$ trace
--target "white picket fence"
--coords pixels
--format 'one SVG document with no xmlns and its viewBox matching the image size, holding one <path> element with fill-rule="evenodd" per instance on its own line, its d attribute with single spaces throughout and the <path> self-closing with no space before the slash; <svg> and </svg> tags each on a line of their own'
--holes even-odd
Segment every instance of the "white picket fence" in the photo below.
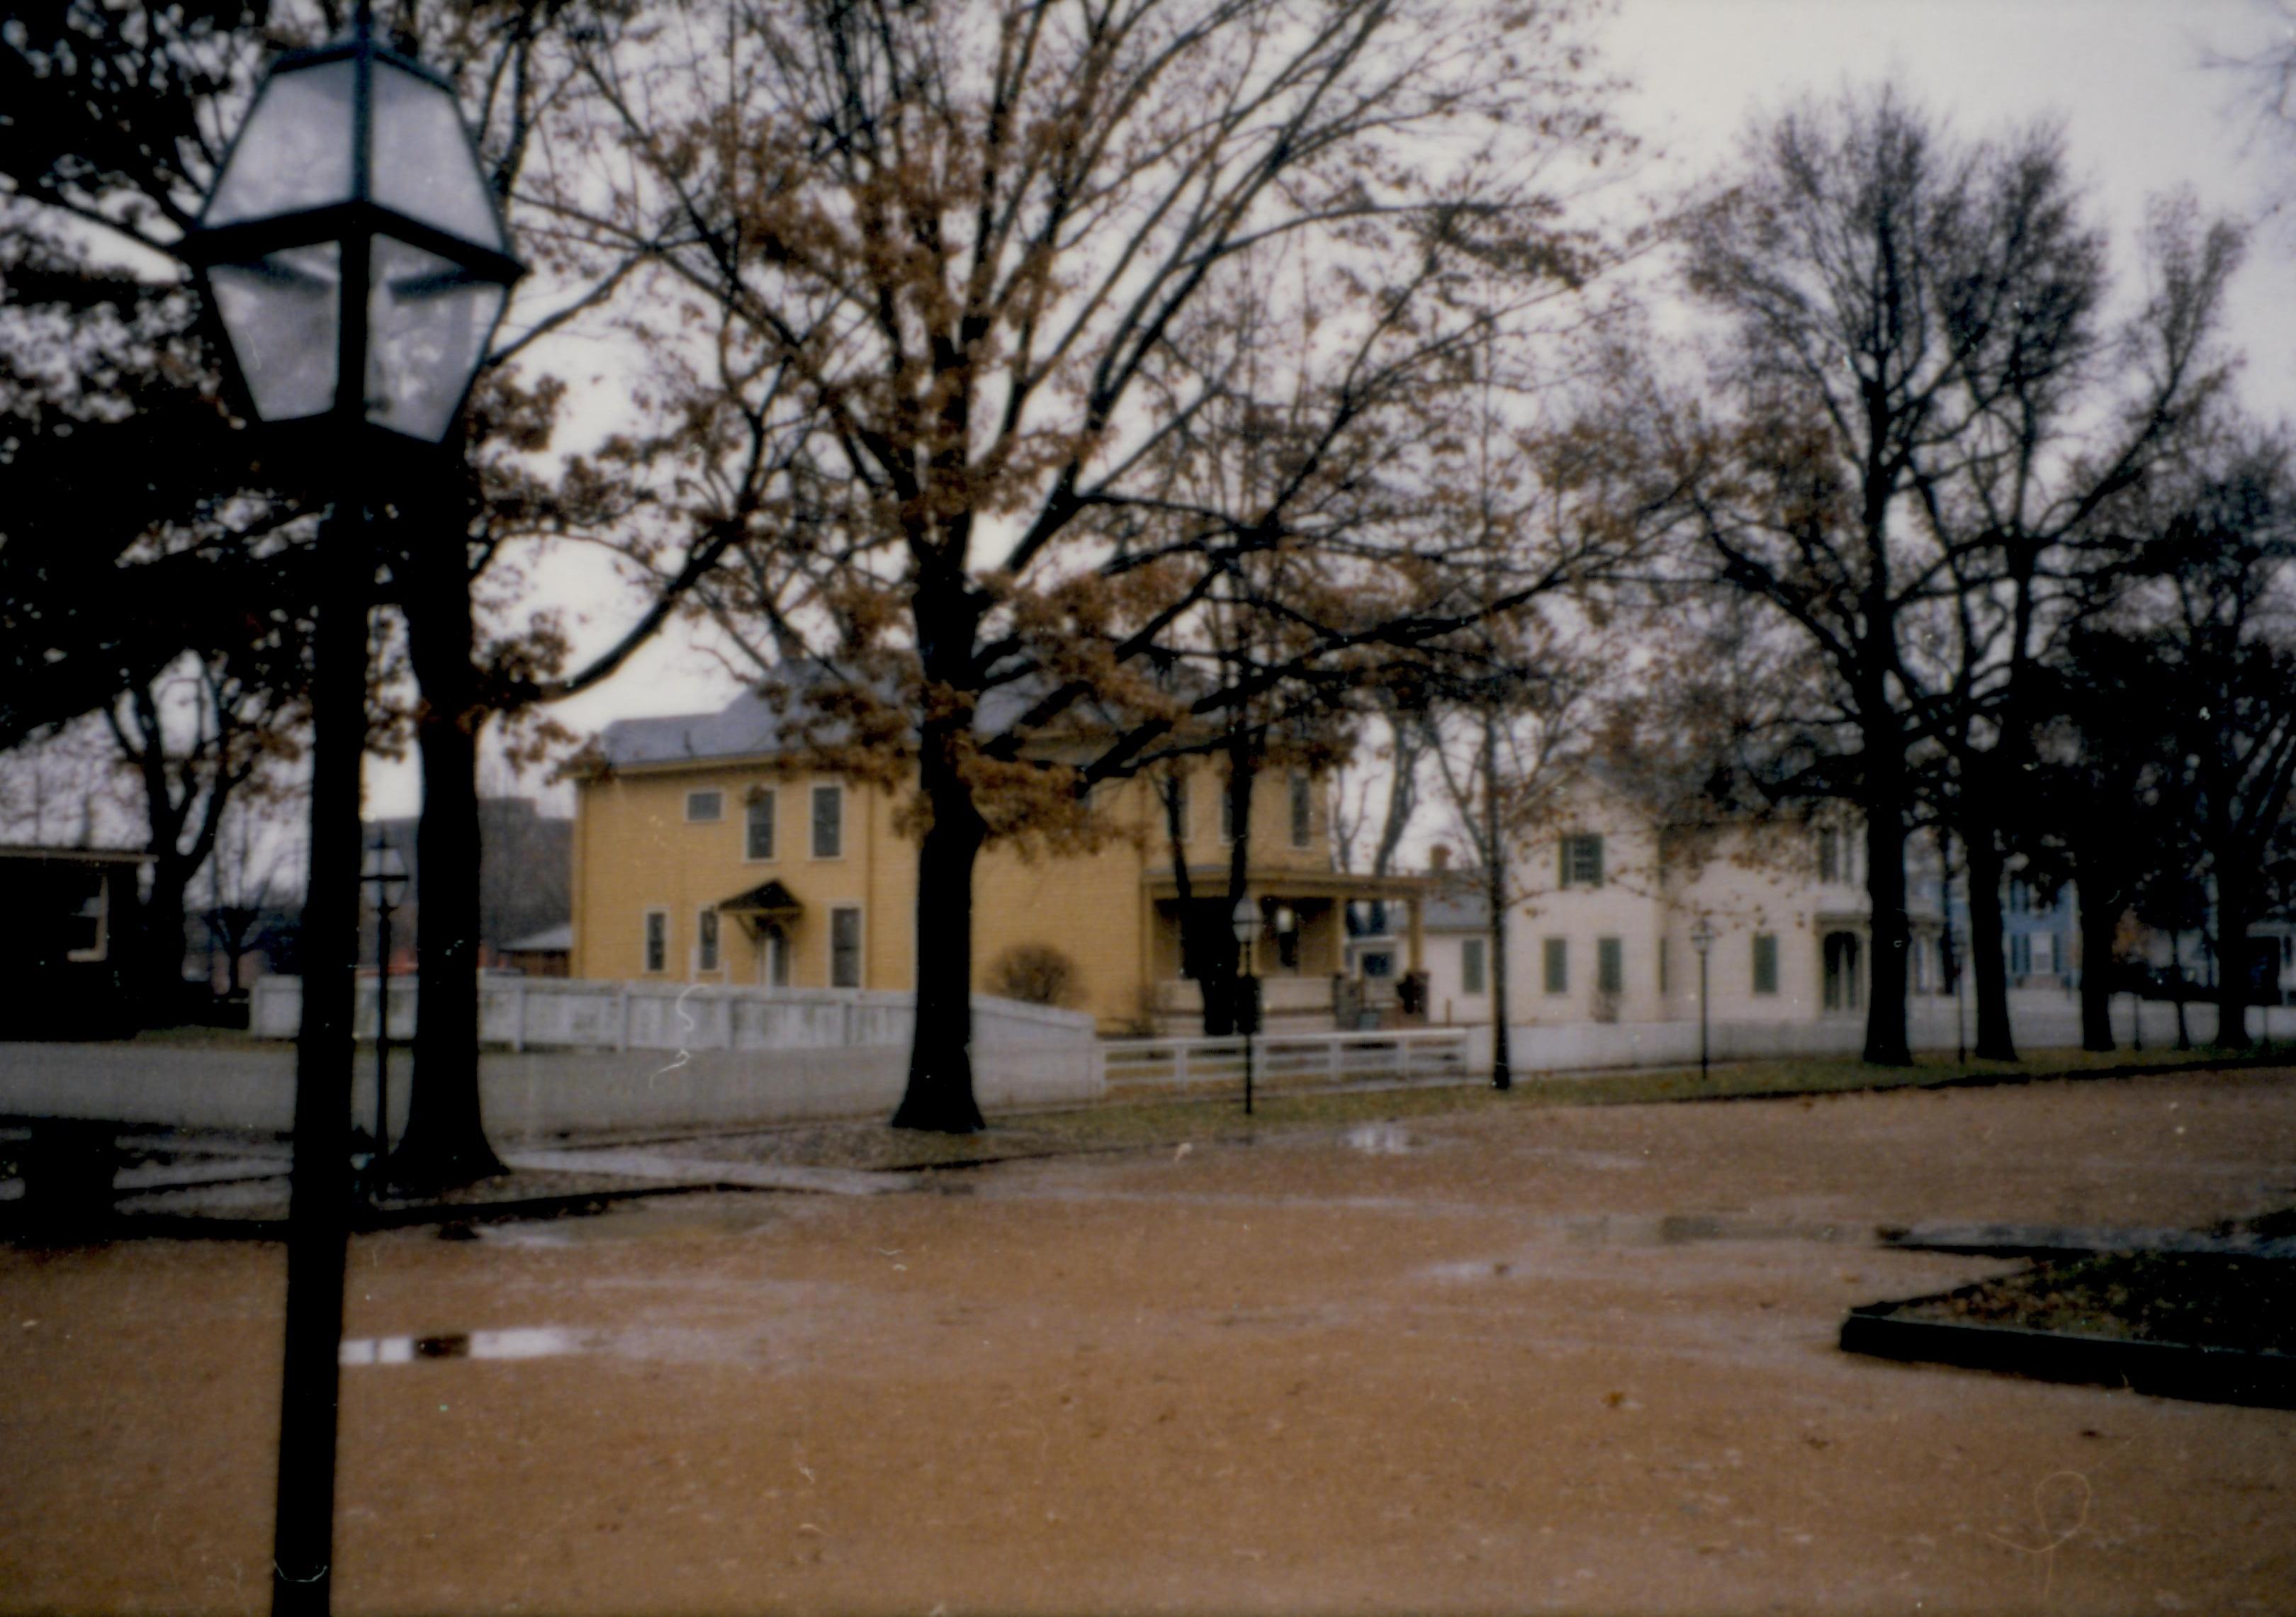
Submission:
<svg viewBox="0 0 2296 1617">
<path fill-rule="evenodd" d="M 906 1047 L 913 1035 L 914 1012 L 911 995 L 896 992 L 821 989 L 768 989 L 717 985 L 488 976 L 480 981 L 480 1041 L 511 1050 L 764 1050 Z M 972 1005 L 975 1041 L 991 1047 L 1081 1046 L 1093 1038 L 1093 1020 L 1086 1014 L 976 995 Z M 258 979 L 251 992 L 250 1029 L 259 1038 L 292 1038 L 299 1027 L 302 988 L 299 978 L 273 976 Z M 418 999 L 414 979 L 398 976 L 390 985 L 390 1030 L 393 1039 L 406 1040 L 414 1033 Z M 357 983 L 354 1031 L 362 1040 L 374 1038 L 380 999 L 377 979 L 363 975 Z"/>
<path fill-rule="evenodd" d="M 1250 1053 L 1255 1086 L 1273 1088 L 1332 1086 L 1357 1081 L 1435 1082 L 1461 1079 L 1468 1076 L 1469 1032 L 1464 1029 L 1409 1031 L 1262 1035 L 1253 1040 Z M 1247 1043 L 1242 1037 L 1112 1039 L 1103 1047 L 1106 1091 L 1111 1096 L 1242 1088 Z"/>
</svg>

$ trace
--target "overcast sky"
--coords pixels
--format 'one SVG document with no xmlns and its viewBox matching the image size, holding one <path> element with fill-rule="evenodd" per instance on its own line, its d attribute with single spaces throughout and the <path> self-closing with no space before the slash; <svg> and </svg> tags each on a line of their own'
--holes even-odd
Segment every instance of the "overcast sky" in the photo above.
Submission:
<svg viewBox="0 0 2296 1617">
<path fill-rule="evenodd" d="M 1652 150 L 1646 181 L 1660 193 L 1711 174 L 1734 154 L 1750 117 L 1773 113 L 1799 100 L 1895 78 L 1918 103 L 1949 118 L 1956 134 L 1977 139 L 2048 116 L 2062 120 L 2073 172 L 2091 187 L 2115 232 L 2114 266 L 2120 286 L 2134 291 L 2139 271 L 2134 240 L 2149 196 L 2190 186 L 2207 209 L 2262 219 L 2233 300 L 2233 337 L 2248 357 L 2241 390 L 2253 411 L 2296 418 L 2296 220 L 2262 217 L 2276 194 L 2296 194 L 2296 147 L 2262 141 L 2239 103 L 2237 76 L 2204 64 L 2210 53 L 2247 53 L 2296 25 L 2267 0 L 1627 0 L 1602 33 L 1610 67 L 1636 83 L 1620 112 Z M 673 643 L 652 650 L 603 688 L 557 710 L 562 720 L 584 730 L 618 716 L 714 708 L 732 688 L 704 655 Z M 420 789 L 411 767 L 382 767 L 371 778 L 375 810 L 412 813 Z"/>
</svg>

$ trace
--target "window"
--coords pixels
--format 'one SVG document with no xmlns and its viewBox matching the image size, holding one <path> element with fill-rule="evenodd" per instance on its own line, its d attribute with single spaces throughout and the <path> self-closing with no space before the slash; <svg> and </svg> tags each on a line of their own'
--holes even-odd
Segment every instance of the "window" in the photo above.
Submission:
<svg viewBox="0 0 2296 1617">
<path fill-rule="evenodd" d="M 1613 937 L 1597 939 L 1597 992 L 1614 997 L 1622 994 L 1624 990 L 1622 940 Z"/>
<path fill-rule="evenodd" d="M 102 873 L 94 871 L 78 873 L 67 879 L 79 895 L 76 905 L 70 891 L 65 895 L 66 915 L 62 931 L 68 960 L 78 962 L 99 961 L 106 957 L 106 882 Z"/>
<path fill-rule="evenodd" d="M 750 795 L 746 810 L 745 858 L 754 862 L 775 859 L 775 793 L 769 790 L 759 790 Z"/>
<path fill-rule="evenodd" d="M 1560 841 L 1560 883 L 1564 887 L 1578 886 L 1599 887 L 1603 882 L 1602 835 L 1580 833 L 1564 836 Z"/>
<path fill-rule="evenodd" d="M 1834 829 L 1825 828 L 1818 832 L 1818 850 L 1819 878 L 1822 882 L 1831 883 L 1840 879 L 1840 836 Z"/>
<path fill-rule="evenodd" d="M 646 973 L 660 973 L 666 970 L 668 949 L 668 913 L 660 910 L 648 910 L 644 915 L 643 968 Z"/>
<path fill-rule="evenodd" d="M 1853 933 L 1838 932 L 1827 934 L 1824 942 L 1823 1001 L 1828 1011 L 1856 1011 L 1862 1003 L 1861 951 L 1859 939 Z"/>
<path fill-rule="evenodd" d="M 685 818 L 690 823 L 712 823 L 719 821 L 723 816 L 723 792 L 717 790 L 691 791 L 685 796 Z"/>
<path fill-rule="evenodd" d="M 719 969 L 719 913 L 713 907 L 705 907 L 697 913 L 696 970 L 701 973 L 714 973 Z"/>
<path fill-rule="evenodd" d="M 812 791 L 811 853 L 815 859 L 828 859 L 841 858 L 842 829 L 842 790 L 840 785 L 815 785 Z"/>
<path fill-rule="evenodd" d="M 1290 834 L 1292 847 L 1303 850 L 1310 845 L 1312 835 L 1312 782 L 1306 773 L 1294 772 L 1290 777 Z"/>
<path fill-rule="evenodd" d="M 1543 940 L 1544 991 L 1550 995 L 1561 995 L 1569 992 L 1567 939 L 1547 938 Z"/>
<path fill-rule="evenodd" d="M 1486 976 L 1486 940 L 1471 938 L 1462 940 L 1462 993 L 1468 995 L 1481 995 L 1488 992 Z"/>
<path fill-rule="evenodd" d="M 2012 914 L 2018 915 L 2030 913 L 2030 890 L 2023 881 L 2013 879 L 2009 884 L 2007 910 Z"/>
<path fill-rule="evenodd" d="M 1773 995 L 1778 992 L 1778 940 L 1775 934 L 1760 933 L 1752 937 L 1752 991 L 1757 994 Z"/>
<path fill-rule="evenodd" d="M 862 985 L 861 938 L 861 910 L 857 907 L 840 907 L 830 911 L 830 987 L 842 989 L 859 989 Z"/>
</svg>

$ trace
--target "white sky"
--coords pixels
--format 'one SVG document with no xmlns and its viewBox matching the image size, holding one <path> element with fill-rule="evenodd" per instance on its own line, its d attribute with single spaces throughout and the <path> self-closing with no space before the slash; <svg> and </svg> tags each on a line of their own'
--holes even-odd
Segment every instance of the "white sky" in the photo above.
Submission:
<svg viewBox="0 0 2296 1617">
<path fill-rule="evenodd" d="M 1773 113 L 1809 94 L 1826 96 L 1890 78 L 1965 138 L 1981 138 L 2046 116 L 2062 119 L 2073 172 L 2088 185 L 2115 233 L 2113 262 L 2122 290 L 2135 293 L 2138 272 L 2135 237 L 2148 196 L 2189 185 L 2206 210 L 2259 218 L 2276 195 L 2296 195 L 2296 145 L 2272 147 L 2237 107 L 2240 86 L 2232 74 L 2202 65 L 2209 52 L 2244 53 L 2296 24 L 2265 0 L 1626 0 L 1601 34 L 1610 67 L 1636 82 L 1619 115 L 1650 147 L 1645 185 L 1660 193 L 1706 176 L 1733 157 L 1749 117 Z M 2231 339 L 2247 356 L 2241 390 L 2252 411 L 2296 418 L 2296 220 L 2264 219 L 2233 295 Z M 644 654 L 613 681 L 556 710 L 561 721 L 585 731 L 617 717 L 714 709 L 734 688 L 714 661 L 674 636 Z M 372 811 L 410 814 L 419 800 L 419 774 L 409 765 L 370 767 Z M 594 629 L 603 641 L 629 608 L 592 598 Z"/>
</svg>

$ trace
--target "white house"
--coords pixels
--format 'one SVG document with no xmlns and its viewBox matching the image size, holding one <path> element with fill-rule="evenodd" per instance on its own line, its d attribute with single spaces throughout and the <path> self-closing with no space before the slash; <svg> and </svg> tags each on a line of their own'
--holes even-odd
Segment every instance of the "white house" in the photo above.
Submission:
<svg viewBox="0 0 2296 1617">
<path fill-rule="evenodd" d="M 1520 852 L 1511 885 L 1507 941 L 1510 1022 L 1516 1024 L 1694 1022 L 1700 1013 L 1699 932 L 1705 932 L 1709 1015 L 1717 1022 L 1775 1024 L 1862 1018 L 1869 989 L 1871 935 L 1862 829 L 1853 817 L 1830 809 L 1808 817 L 1690 825 L 1657 824 L 1623 798 L 1590 784 L 1570 794 L 1547 832 Z M 1456 873 L 1446 882 L 1439 868 L 1424 928 L 1430 1021 L 1472 1025 L 1492 1019 L 1490 946 L 1479 873 Z M 1944 923 L 1933 860 L 1912 858 L 1908 874 L 1914 938 L 1909 985 L 1915 994 L 1941 992 L 1940 941 Z"/>
</svg>

